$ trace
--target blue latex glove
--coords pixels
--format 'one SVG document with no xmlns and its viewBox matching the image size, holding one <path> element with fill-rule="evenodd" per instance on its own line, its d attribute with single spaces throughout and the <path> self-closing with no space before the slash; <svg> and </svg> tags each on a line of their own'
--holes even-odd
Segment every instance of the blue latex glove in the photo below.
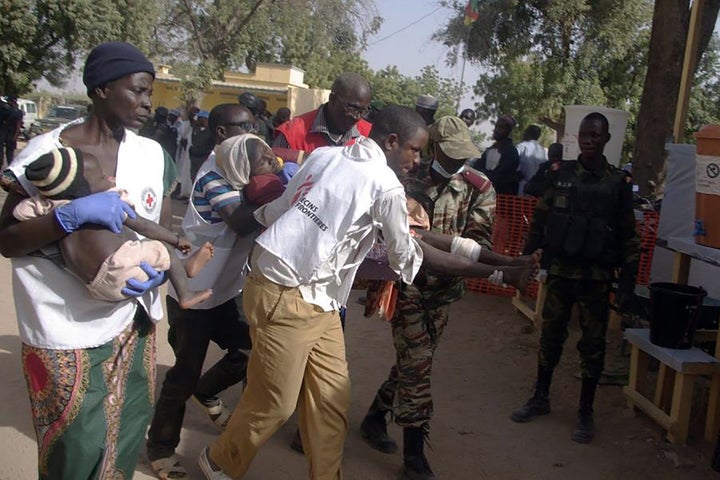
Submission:
<svg viewBox="0 0 720 480">
<path fill-rule="evenodd" d="M 54 210 L 54 214 L 60 225 L 66 233 L 71 233 L 88 223 L 100 225 L 105 227 L 115 233 L 121 233 L 124 220 L 128 217 L 134 220 L 137 216 L 128 203 L 120 199 L 120 194 L 116 192 L 100 192 L 76 199 L 65 205 L 59 207 Z"/>
<path fill-rule="evenodd" d="M 138 297 L 144 295 L 147 291 L 164 283 L 167 279 L 167 272 L 155 270 L 153 267 L 146 262 L 140 262 L 139 267 L 149 276 L 148 280 L 143 282 L 133 278 L 126 280 L 126 286 L 120 291 L 124 295 L 134 297 Z"/>
<path fill-rule="evenodd" d="M 295 174 L 299 168 L 299 164 L 289 161 L 284 163 L 283 167 L 277 174 L 280 179 L 285 186 L 289 181 Z"/>
</svg>

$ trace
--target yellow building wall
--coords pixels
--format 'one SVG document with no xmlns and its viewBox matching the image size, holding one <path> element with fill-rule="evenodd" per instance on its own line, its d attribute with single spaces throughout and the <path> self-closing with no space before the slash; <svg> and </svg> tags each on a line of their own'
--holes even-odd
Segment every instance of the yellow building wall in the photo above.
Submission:
<svg viewBox="0 0 720 480">
<path fill-rule="evenodd" d="M 300 69 L 288 65 L 259 64 L 255 72 L 251 73 L 226 72 L 223 81 L 214 81 L 212 86 L 199 96 L 198 105 L 201 109 L 209 111 L 217 105 L 225 103 L 237 103 L 239 95 L 248 91 L 267 102 L 267 108 L 272 114 L 282 107 L 289 107 L 293 116 L 301 114 L 314 109 L 327 100 L 330 91 L 321 89 L 309 89 L 303 82 L 304 72 Z M 158 73 L 154 82 L 152 99 L 153 109 L 161 105 L 170 109 L 176 108 L 184 112 L 186 107 L 182 100 L 180 80 L 169 73 L 169 67 L 158 65 Z"/>
</svg>

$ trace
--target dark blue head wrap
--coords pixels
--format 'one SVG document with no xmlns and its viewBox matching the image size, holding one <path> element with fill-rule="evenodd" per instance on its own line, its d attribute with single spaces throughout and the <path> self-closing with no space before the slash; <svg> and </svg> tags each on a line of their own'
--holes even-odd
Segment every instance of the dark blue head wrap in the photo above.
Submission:
<svg viewBox="0 0 720 480">
<path fill-rule="evenodd" d="M 153 65 L 139 49 L 129 43 L 121 42 L 108 42 L 96 46 L 90 53 L 85 64 L 83 75 L 83 82 L 89 91 L 97 87 L 131 74 L 143 72 L 150 73 L 154 78 L 155 72 Z"/>
</svg>

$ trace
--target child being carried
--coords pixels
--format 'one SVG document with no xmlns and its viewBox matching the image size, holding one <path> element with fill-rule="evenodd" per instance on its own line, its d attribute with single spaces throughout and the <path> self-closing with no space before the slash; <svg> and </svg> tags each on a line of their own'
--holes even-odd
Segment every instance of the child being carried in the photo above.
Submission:
<svg viewBox="0 0 720 480">
<path fill-rule="evenodd" d="M 103 228 L 84 227 L 68 235 L 58 242 L 65 268 L 84 282 L 93 297 L 105 301 L 121 301 L 130 298 L 123 291 L 129 278 L 144 282 L 149 277 L 141 266 L 141 262 L 159 271 L 168 270 L 169 278 L 178 293 L 180 306 L 186 310 L 208 299 L 212 294 L 212 290 L 190 291 L 187 279 L 198 274 L 213 255 L 213 247 L 209 242 L 204 245 L 184 262 L 175 255 L 169 253 L 168 248 L 175 248 L 187 254 L 192 246 L 187 239 L 149 220 L 138 216 L 134 219 L 126 218 L 124 224 L 126 228 L 119 235 Z M 39 190 L 39 195 L 25 199 L 17 205 L 13 213 L 16 219 L 23 221 L 47 214 L 59 206 L 92 193 L 115 189 L 114 179 L 103 174 L 97 159 L 74 148 L 59 148 L 41 156 L 26 167 L 26 177 Z M 140 241 L 129 229 L 148 238 Z M 122 198 L 125 190 L 118 189 Z"/>
</svg>

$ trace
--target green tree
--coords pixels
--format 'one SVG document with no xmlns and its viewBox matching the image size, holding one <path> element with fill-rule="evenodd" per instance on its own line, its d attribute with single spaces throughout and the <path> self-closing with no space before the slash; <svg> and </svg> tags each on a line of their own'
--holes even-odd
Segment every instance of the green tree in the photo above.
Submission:
<svg viewBox="0 0 720 480">
<path fill-rule="evenodd" d="M 154 50 L 161 59 L 185 74 L 187 93 L 206 87 L 212 79 L 222 78 L 224 70 L 236 70 L 246 67 L 252 70 L 259 61 L 291 64 L 306 70 L 305 81 L 312 87 L 328 87 L 339 73 L 350 70 L 366 75 L 369 70 L 361 55 L 366 36 L 379 29 L 381 20 L 376 14 L 374 3 L 369 0 L 216 0 L 212 2 L 193 0 L 164 0 L 166 14 L 160 21 Z"/>
<path fill-rule="evenodd" d="M 540 123 L 556 131 L 558 139 L 562 138 L 564 125 L 563 104 L 596 104 L 633 111 L 636 106 L 646 63 L 645 56 L 652 6 L 651 0 L 626 1 L 622 0 L 516 0 L 479 2 L 480 18 L 468 27 L 462 23 L 464 2 L 454 1 L 449 4 L 459 12 L 433 37 L 456 50 L 449 60 L 456 61 L 463 50 L 469 61 L 482 65 L 487 72 L 479 76 L 474 93 L 482 99 L 476 107 L 481 115 L 491 116 L 512 113 L 522 125 Z"/>
<path fill-rule="evenodd" d="M 636 130 L 636 142 L 633 155 L 633 174 L 642 196 L 660 193 L 664 182 L 665 140 L 672 136 L 678 98 L 684 54 L 690 19 L 690 0 L 655 0 L 652 28 L 649 50 L 648 68 L 641 100 Z M 710 42 L 720 7 L 720 0 L 705 0 L 699 38 L 698 58 L 702 58 L 703 54 Z M 688 118 L 691 122 L 696 114 L 691 110 Z M 698 106 L 694 101 L 690 106 Z"/>
<path fill-rule="evenodd" d="M 713 37 L 710 42 L 698 66 L 690 98 L 690 102 L 688 110 L 688 117 L 686 122 L 684 135 L 686 143 L 696 143 L 693 134 L 706 124 L 720 124 L 720 43 L 717 37 Z"/>
<path fill-rule="evenodd" d="M 100 42 L 108 40 L 127 40 L 141 46 L 147 45 L 152 30 L 148 28 L 152 21 L 155 2 L 141 2 L 137 0 L 113 0 L 106 2 L 91 2 L 87 0 L 0 0 L 0 92 L 22 94 L 30 90 L 34 81 L 44 77 L 53 85 L 63 85 L 78 60 L 84 56 L 88 49 Z"/>
<path fill-rule="evenodd" d="M 417 76 L 411 77 L 400 74 L 396 66 L 389 66 L 370 75 L 369 80 L 373 88 L 373 98 L 387 104 L 391 103 L 414 107 L 418 95 L 429 94 L 438 98 L 439 106 L 436 117 L 450 114 L 455 115 L 455 105 L 458 97 L 461 93 L 460 87 L 457 82 L 451 79 L 441 77 L 437 69 L 433 66 L 425 66 Z"/>
</svg>

